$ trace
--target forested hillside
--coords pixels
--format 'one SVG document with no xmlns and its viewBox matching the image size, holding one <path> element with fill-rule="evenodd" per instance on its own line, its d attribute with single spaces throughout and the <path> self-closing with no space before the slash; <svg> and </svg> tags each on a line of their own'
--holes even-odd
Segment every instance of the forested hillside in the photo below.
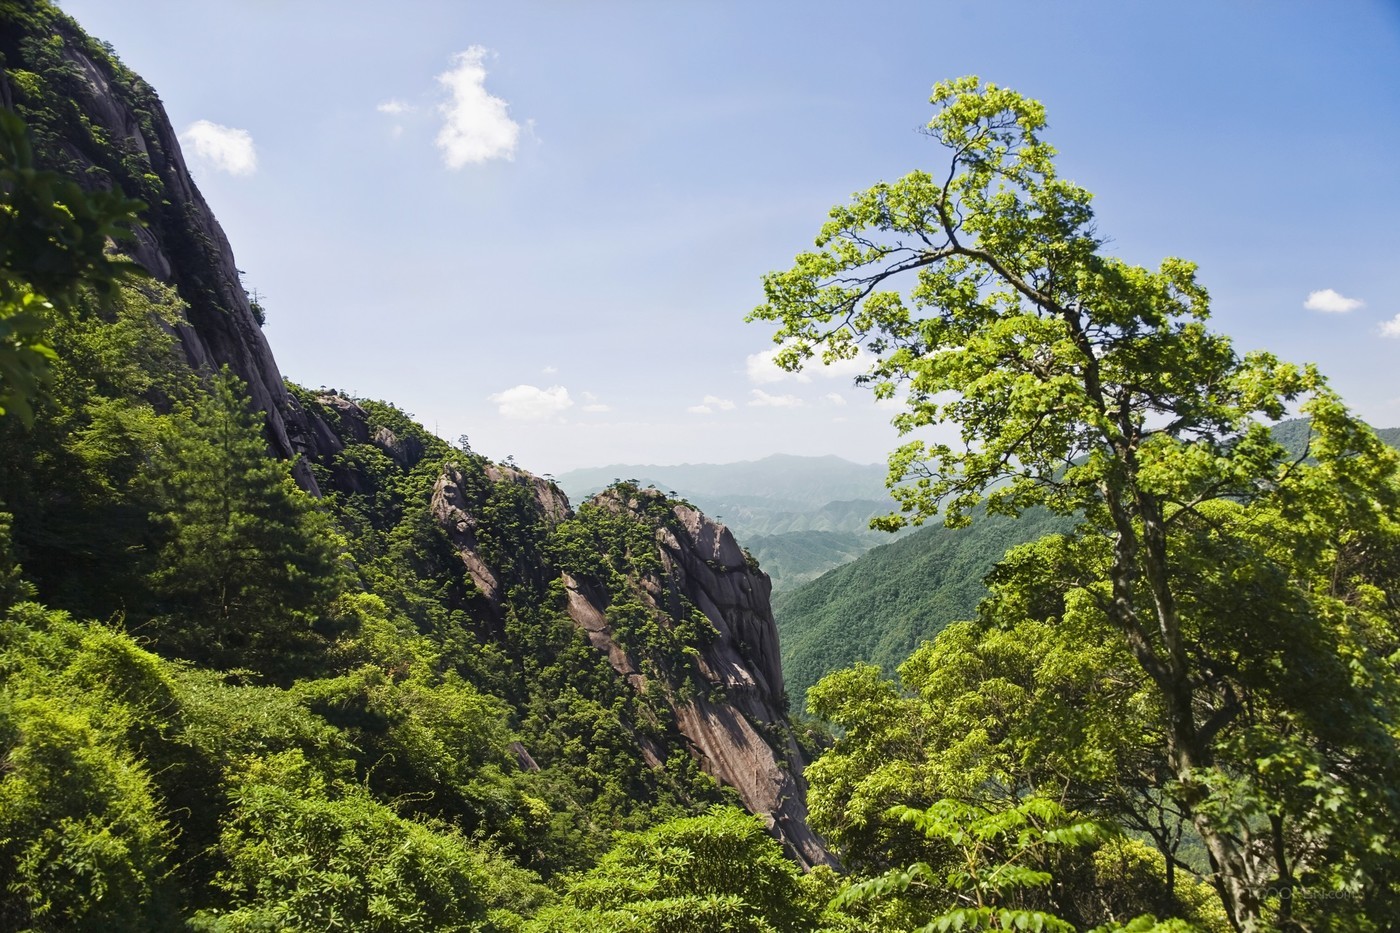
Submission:
<svg viewBox="0 0 1400 933">
<path fill-rule="evenodd" d="M 975 618 L 978 604 L 990 594 L 983 581 L 1009 549 L 1051 534 L 1071 531 L 1071 521 L 1035 510 L 1015 518 L 981 515 L 968 528 L 925 527 L 902 539 L 878 547 L 804 585 L 774 595 L 773 608 L 781 640 L 784 669 L 790 694 L 798 704 L 808 688 L 827 674 L 863 661 L 892 672 L 919 644 L 933 638 L 951 622 Z M 1310 439 L 1308 419 L 1289 419 L 1270 428 L 1273 438 L 1294 458 L 1305 455 Z M 1400 446 L 1400 429 L 1377 429 L 1376 436 L 1392 447 Z"/>
<path fill-rule="evenodd" d="M 884 466 L 855 464 L 837 457 L 804 457 L 776 455 L 753 461 L 721 464 L 639 465 L 622 464 L 569 471 L 557 479 L 572 498 L 590 495 L 622 477 L 680 496 L 725 523 L 771 576 L 775 592 L 790 589 L 889 540 L 889 536 L 870 531 L 869 521 L 894 507 L 885 485 L 887 471 Z"/>
<path fill-rule="evenodd" d="M 815 721 L 791 721 L 767 574 L 726 527 L 689 502 L 624 478 L 573 504 L 552 480 L 443 441 L 394 404 L 284 383 L 222 232 L 193 185 L 156 92 L 47 0 L 0 0 L 0 928 L 19 930 L 519 931 L 523 933 L 897 933 L 952 930 L 1131 931 L 1387 931 L 1400 912 L 1400 456 L 1350 413 L 1317 369 L 1248 352 L 1206 327 L 1210 301 L 1190 262 L 1168 258 L 1155 272 L 1104 254 L 1087 191 L 1058 177 L 1039 103 L 971 76 L 936 85 L 927 129 L 936 169 L 875 186 L 832 210 L 813 250 L 766 277 L 756 319 L 777 327 L 779 366 L 872 353 L 867 383 L 900 408 L 893 529 L 932 518 L 950 526 L 891 544 L 868 597 L 849 573 L 833 575 L 808 647 L 838 658 L 893 657 L 925 638 L 898 616 L 938 623 L 988 589 L 975 614 L 923 641 L 893 674 L 863 663 L 824 676 L 805 697 Z M 856 631 L 845 609 L 897 618 L 893 627 Z M 939 445 L 924 428 L 957 424 L 962 443 Z M 1291 411 L 1309 419 L 1276 435 L 1263 427 Z"/>
<path fill-rule="evenodd" d="M 988 591 L 982 581 L 1010 547 L 1068 528 L 1069 523 L 1049 514 L 1035 513 L 1017 518 L 985 516 L 968 528 L 929 527 L 876 548 L 798 588 L 775 596 L 774 605 L 789 692 L 797 704 L 823 675 L 865 661 L 892 672 L 921 643 L 932 638 L 950 622 L 972 618 Z"/>
</svg>

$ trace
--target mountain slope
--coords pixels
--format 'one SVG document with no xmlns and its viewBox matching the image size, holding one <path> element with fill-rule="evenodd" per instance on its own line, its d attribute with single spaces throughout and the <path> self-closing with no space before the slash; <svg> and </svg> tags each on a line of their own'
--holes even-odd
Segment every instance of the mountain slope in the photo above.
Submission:
<svg viewBox="0 0 1400 933">
<path fill-rule="evenodd" d="M 826 674 L 864 660 L 892 670 L 922 642 L 935 636 L 948 622 L 971 618 L 986 591 L 981 581 L 1009 547 L 1069 528 L 1069 522 L 1036 511 L 1016 519 L 978 515 L 970 528 L 956 530 L 938 526 L 918 530 L 900 541 L 882 546 L 805 584 L 774 596 L 774 612 L 782 642 L 784 668 L 794 705 L 801 706 L 806 690 Z M 1274 437 L 1293 456 L 1302 455 L 1309 437 L 1306 419 L 1293 419 L 1273 426 Z M 1392 446 L 1400 447 L 1400 429 L 1377 429 L 1378 437 Z"/>
<path fill-rule="evenodd" d="M 0 417 L 0 801 L 0 926 L 7 928 L 305 928 L 385 928 L 512 930 L 551 894 L 539 881 L 593 864 L 620 834 L 739 799 L 804 866 L 832 861 L 806 824 L 802 756 L 789 726 L 767 579 L 724 528 L 688 505 L 627 484 L 573 507 L 553 483 L 449 446 L 390 404 L 310 393 L 282 383 L 224 241 L 183 167 L 176 139 L 150 89 L 48 3 L 0 3 L 0 93 L 28 118 L 47 167 L 138 194 L 154 206 L 136 252 L 153 279 L 123 284 L 110 302 L 86 301 L 72 318 L 52 321 L 53 380 L 31 428 Z"/>
<path fill-rule="evenodd" d="M 969 618 L 985 592 L 981 581 L 1009 547 L 1068 527 L 1066 522 L 1044 513 L 1032 513 L 1017 519 L 978 516 L 969 528 L 928 527 L 880 547 L 797 588 L 775 596 L 774 606 L 789 691 L 795 706 L 801 706 L 807 689 L 826 674 L 864 660 L 892 670 L 922 642 L 931 638 L 951 621 Z"/>
<path fill-rule="evenodd" d="M 724 464 L 618 465 L 569 471 L 558 478 L 559 485 L 574 499 L 593 494 L 618 478 L 629 478 L 640 485 L 670 491 L 723 521 L 759 560 L 773 580 L 775 592 L 798 585 L 888 540 L 890 536 L 869 530 L 869 519 L 892 512 L 896 506 L 885 487 L 886 468 L 881 465 L 859 465 L 834 456 L 814 457 L 775 455 L 758 460 Z"/>
</svg>

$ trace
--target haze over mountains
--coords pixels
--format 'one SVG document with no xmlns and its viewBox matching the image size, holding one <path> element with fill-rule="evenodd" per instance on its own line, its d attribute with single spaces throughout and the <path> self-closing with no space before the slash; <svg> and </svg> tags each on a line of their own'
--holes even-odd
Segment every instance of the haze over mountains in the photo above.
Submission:
<svg viewBox="0 0 1400 933">
<path fill-rule="evenodd" d="M 834 456 L 811 457 L 776 454 L 757 460 L 723 464 L 640 465 L 620 464 L 569 471 L 556 479 L 571 501 L 581 501 L 620 479 L 634 480 L 691 501 L 706 514 L 726 525 L 772 577 L 775 591 L 788 590 L 893 539 L 889 534 L 870 530 L 869 519 L 897 508 L 885 487 L 886 467 L 882 464 L 859 464 Z"/>
<path fill-rule="evenodd" d="M 979 514 L 969 528 L 951 529 L 937 523 L 919 529 L 898 541 L 876 539 L 876 546 L 846 563 L 775 595 L 772 606 L 778 628 L 787 689 L 795 710 L 803 708 L 806 691 L 826 674 L 865 661 L 891 672 L 920 644 L 934 637 L 953 621 L 972 618 L 987 591 L 983 581 L 1008 548 L 1071 529 L 1068 520 L 1037 510 L 1015 519 Z M 1294 457 L 1302 456 L 1309 441 L 1308 421 L 1295 418 L 1272 426 L 1273 435 Z M 1400 428 L 1375 429 L 1379 439 L 1400 449 Z"/>
</svg>

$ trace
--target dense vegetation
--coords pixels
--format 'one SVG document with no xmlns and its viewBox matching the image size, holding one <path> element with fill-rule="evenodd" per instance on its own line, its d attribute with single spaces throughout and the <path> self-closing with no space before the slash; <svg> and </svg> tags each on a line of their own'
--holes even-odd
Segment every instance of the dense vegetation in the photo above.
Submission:
<svg viewBox="0 0 1400 933">
<path fill-rule="evenodd" d="M 776 594 L 772 603 L 781 640 L 785 678 L 790 695 L 800 699 L 824 674 L 866 661 L 891 672 L 923 642 L 936 636 L 949 622 L 970 618 L 987 591 L 982 581 L 1010 547 L 1069 527 L 1069 523 L 1041 511 L 1016 518 L 985 515 L 968 528 L 929 527 L 874 549 L 796 589 Z"/>
<path fill-rule="evenodd" d="M 1004 924 L 1006 907 L 1084 924 L 1073 865 L 1058 869 L 1040 841 L 1088 846 L 1123 826 L 1151 838 L 1166 866 L 1194 869 L 1176 850 L 1188 838 L 1205 857 L 1193 867 L 1214 887 L 1226 920 L 1237 929 L 1384 929 L 1400 911 L 1400 871 L 1393 834 L 1400 808 L 1400 682 L 1395 671 L 1400 625 L 1394 594 L 1400 531 L 1400 457 L 1348 412 L 1315 369 L 1287 364 L 1264 352 L 1237 355 L 1226 338 L 1205 328 L 1210 301 L 1190 262 L 1167 258 L 1155 272 L 1103 254 L 1087 191 L 1057 176 L 1040 104 L 970 77 L 936 86 L 929 134 L 951 153 L 948 170 L 877 185 L 832 211 L 814 250 L 765 280 L 767 300 L 752 316 L 778 322 L 779 362 L 794 368 L 813 355 L 848 359 L 864 344 L 878 357 L 868 380 L 879 397 L 908 393 L 896 426 L 913 438 L 890 456 L 903 513 L 883 522 L 892 528 L 943 513 L 952 528 L 975 523 L 974 509 L 1014 517 L 1039 508 L 1072 522 L 1070 530 L 1015 549 L 994 569 L 977 621 L 949 628 L 902 666 L 900 687 L 865 667 L 829 677 L 813 690 L 812 710 L 846 730 L 836 747 L 813 766 L 813 819 L 856 865 L 887 872 L 851 897 L 934 896 L 923 909 L 951 926 Z M 1264 425 L 1294 406 L 1310 418 L 1305 455 L 1292 457 Z M 961 430 L 957 445 L 917 440 L 921 428 L 949 421 Z"/>
<path fill-rule="evenodd" d="M 873 549 L 803 585 L 773 595 L 773 611 L 781 638 L 785 681 L 792 697 L 801 698 L 823 675 L 864 661 L 891 672 L 923 642 L 931 639 L 952 622 L 974 617 L 978 605 L 989 595 L 984 580 L 1009 548 L 1072 529 L 1072 521 L 1035 509 L 1016 517 L 979 515 L 969 527 L 951 528 L 941 525 L 922 528 L 900 540 Z M 1311 435 L 1308 419 L 1291 419 L 1270 427 L 1271 436 L 1292 458 L 1306 457 Z M 1377 429 L 1376 436 L 1392 448 L 1400 444 L 1400 429 Z M 750 541 L 751 548 L 767 569 L 768 557 Z"/>
<path fill-rule="evenodd" d="M 938 87 L 930 132 L 954 153 L 947 182 L 919 172 L 835 210 L 816 251 L 770 279 L 762 317 L 780 321 L 788 362 L 871 344 L 877 393 L 910 389 L 903 429 L 951 418 L 965 429 L 963 448 L 906 445 L 893 461 L 912 481 L 899 495 L 916 523 L 942 508 L 999 548 L 1003 516 L 1057 523 L 1056 532 L 1014 548 L 991 570 L 978 611 L 914 650 L 893 679 L 864 664 L 825 677 L 808 695 L 810 711 L 837 728 L 809 772 L 812 822 L 840 852 L 847 873 L 799 870 L 765 828 L 701 771 L 674 723 L 676 704 L 706 685 L 696 657 L 717 631 L 685 592 L 666 586 L 656 544 L 677 518 L 667 497 L 624 483 L 573 513 L 552 506 L 552 485 L 437 439 L 394 405 L 288 388 L 295 405 L 335 435 L 335 452 L 312 464 L 320 499 L 293 480 L 294 464 L 268 456 L 263 420 L 230 370 L 190 366 L 177 336 L 199 313 L 222 313 L 207 241 L 176 249 L 179 291 L 137 274 L 103 244 L 162 198 L 170 158 L 103 137 L 76 106 L 74 50 L 103 67 L 128 101 L 152 103 L 151 91 L 47 3 L 2 0 L 7 97 L 30 123 L 0 122 L 0 364 L 0 927 L 19 930 L 619 930 L 660 933 L 1025 929 L 1386 930 L 1400 913 L 1400 606 L 1400 458 L 1347 413 L 1315 372 L 1235 352 L 1202 325 L 1208 304 L 1188 264 L 1171 259 L 1156 274 L 1101 256 L 1085 191 L 1056 178 L 1038 104 L 970 78 Z M 567 614 L 565 577 L 597 594 L 646 689 L 627 684 Z M 1309 416 L 1305 450 L 1292 455 L 1258 423 L 1298 401 Z M 155 209 L 161 239 L 178 242 L 185 221 Z M 433 502 L 449 485 L 463 508 L 445 517 Z M 909 302 L 882 282 L 915 274 Z M 169 138 L 147 110 L 152 138 Z"/>
</svg>

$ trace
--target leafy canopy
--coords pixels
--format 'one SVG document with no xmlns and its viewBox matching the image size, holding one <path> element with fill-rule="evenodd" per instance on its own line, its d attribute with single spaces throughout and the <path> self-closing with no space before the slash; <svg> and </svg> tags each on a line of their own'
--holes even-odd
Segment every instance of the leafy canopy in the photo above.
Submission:
<svg viewBox="0 0 1400 933">
<path fill-rule="evenodd" d="M 949 151 L 949 168 L 938 176 L 921 171 L 873 187 L 832 210 L 813 250 L 764 280 L 766 300 L 750 317 L 778 323 L 779 363 L 794 370 L 818 352 L 825 361 L 873 353 L 865 379 L 884 398 L 908 392 L 895 425 L 913 438 L 892 453 L 889 478 L 903 511 L 880 522 L 890 528 L 945 513 L 948 525 L 966 524 L 975 505 L 1012 516 L 1039 505 L 1080 522 L 1041 572 L 1025 561 L 1003 573 L 997 625 L 1018 625 L 1016 615 L 1061 623 L 1073 616 L 1118 638 L 1143 678 L 1146 733 L 1157 735 L 1146 770 L 1202 840 L 1215 886 L 1234 925 L 1249 931 L 1319 913 L 1314 903 L 1294 905 L 1293 891 L 1369 892 L 1327 909 L 1359 929 L 1391 910 L 1397 868 L 1388 856 L 1400 754 L 1393 669 L 1398 618 L 1394 605 L 1400 460 L 1348 413 L 1314 368 L 1284 364 L 1268 353 L 1237 354 L 1226 337 L 1206 329 L 1210 301 L 1188 261 L 1168 257 L 1155 271 L 1103 254 L 1087 190 L 1057 177 L 1041 104 L 968 76 L 935 86 L 929 134 Z M 1311 463 L 1290 459 L 1261 422 L 1282 417 L 1294 402 L 1312 420 Z M 925 432 L 943 424 L 956 426 L 960 440 L 949 444 Z"/>
</svg>

